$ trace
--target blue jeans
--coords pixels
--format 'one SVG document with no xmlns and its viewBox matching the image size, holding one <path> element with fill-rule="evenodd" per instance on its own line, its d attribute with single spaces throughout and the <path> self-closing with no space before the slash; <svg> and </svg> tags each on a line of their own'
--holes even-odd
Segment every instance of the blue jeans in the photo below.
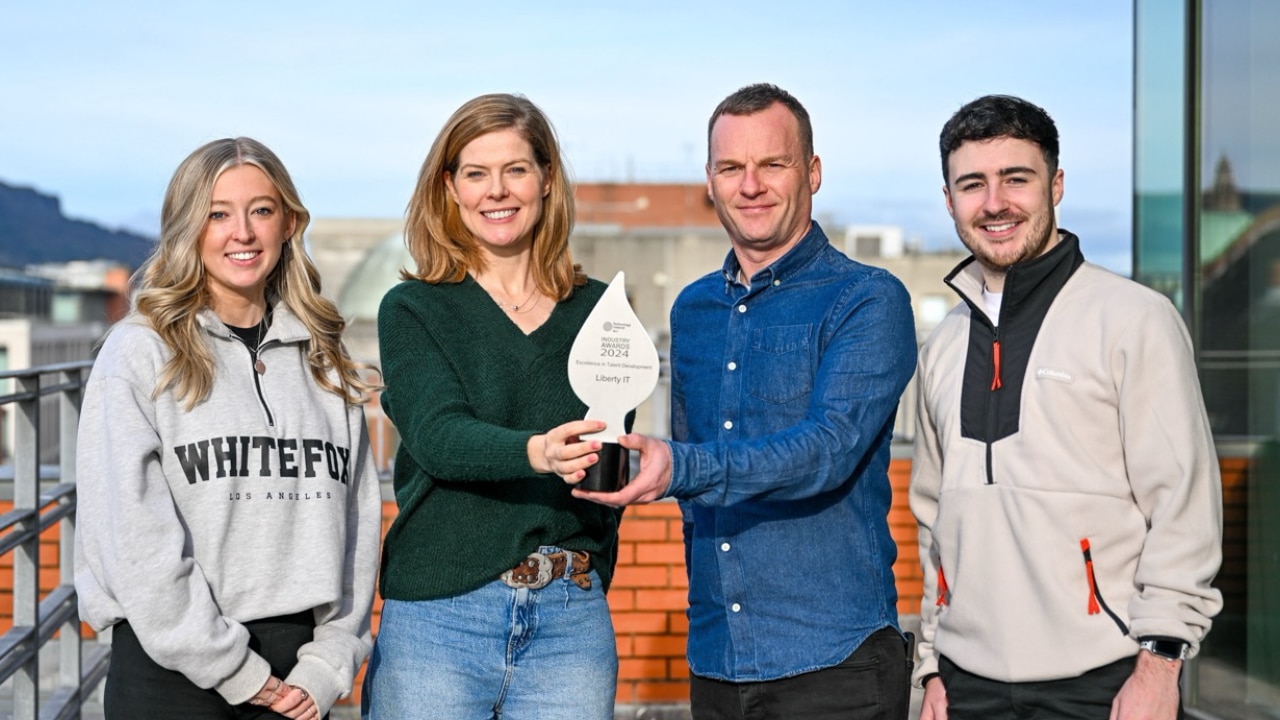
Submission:
<svg viewBox="0 0 1280 720">
<path fill-rule="evenodd" d="M 379 629 L 363 685 L 361 714 L 364 720 L 605 720 L 613 719 L 618 662 L 613 627 L 597 573 L 591 572 L 592 589 L 583 590 L 563 577 L 538 590 L 514 589 L 496 580 L 464 595 L 430 601 L 384 601 Z"/>
</svg>

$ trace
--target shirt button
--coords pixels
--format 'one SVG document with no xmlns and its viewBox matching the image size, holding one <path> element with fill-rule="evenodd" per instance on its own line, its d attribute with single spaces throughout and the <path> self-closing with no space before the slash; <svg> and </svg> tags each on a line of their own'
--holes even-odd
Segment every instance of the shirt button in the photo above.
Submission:
<svg viewBox="0 0 1280 720">
<path fill-rule="evenodd" d="M 736 370 L 737 366 L 736 362 L 730 361 L 727 365 L 727 369 L 731 371 Z"/>
<path fill-rule="evenodd" d="M 726 542 L 721 544 L 720 549 L 725 552 L 729 551 L 731 547 L 732 546 L 728 543 Z"/>
<path fill-rule="evenodd" d="M 737 308 L 739 313 L 745 313 L 747 309 L 745 305 L 739 305 Z"/>
<path fill-rule="evenodd" d="M 781 285 L 780 284 L 780 280 L 778 279 L 774 279 L 772 284 L 775 286 Z"/>
<path fill-rule="evenodd" d="M 741 608 L 741 605 L 737 603 L 733 603 L 731 606 L 731 610 L 735 613 L 740 612 Z"/>
<path fill-rule="evenodd" d="M 726 420 L 723 425 L 726 430 L 729 430 L 733 428 L 733 422 Z"/>
</svg>

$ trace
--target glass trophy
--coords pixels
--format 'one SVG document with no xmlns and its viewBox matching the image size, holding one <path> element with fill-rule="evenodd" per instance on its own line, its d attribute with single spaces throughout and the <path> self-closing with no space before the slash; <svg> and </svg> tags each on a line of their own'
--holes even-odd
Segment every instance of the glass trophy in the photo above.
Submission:
<svg viewBox="0 0 1280 720">
<path fill-rule="evenodd" d="M 582 325 L 570 351 L 568 371 L 571 386 L 575 393 L 589 408 L 585 419 L 603 420 L 607 424 L 603 431 L 582 436 L 583 440 L 599 439 L 602 443 L 598 462 L 587 469 L 586 476 L 578 485 L 581 489 L 611 492 L 621 489 L 629 480 L 629 451 L 617 443 L 617 438 L 625 433 L 625 417 L 654 391 L 659 377 L 659 358 L 652 340 L 627 300 L 623 272 L 619 271 Z"/>
</svg>

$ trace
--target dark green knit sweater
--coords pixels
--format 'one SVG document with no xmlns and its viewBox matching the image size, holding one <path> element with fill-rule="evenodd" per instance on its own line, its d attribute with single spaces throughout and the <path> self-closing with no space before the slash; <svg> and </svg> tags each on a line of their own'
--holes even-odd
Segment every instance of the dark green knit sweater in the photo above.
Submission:
<svg viewBox="0 0 1280 720">
<path fill-rule="evenodd" d="M 428 284 L 417 280 L 404 281 L 386 294 L 379 312 L 379 341 L 385 385 L 383 405 L 402 436 L 393 478 L 399 514 L 385 537 L 380 582 L 382 597 L 403 600 L 422 600 L 458 595 L 492 581 L 542 544 L 589 552 L 606 588 L 611 577 L 616 553 L 618 513 L 610 508 L 571 497 L 569 486 L 555 475 L 537 475 L 529 465 L 526 448 L 529 437 L 585 415 L 587 407 L 574 395 L 567 376 L 568 354 L 576 334 L 606 286 L 594 279 L 558 304 L 543 326 L 526 336 L 469 275 L 460 283 Z"/>
</svg>

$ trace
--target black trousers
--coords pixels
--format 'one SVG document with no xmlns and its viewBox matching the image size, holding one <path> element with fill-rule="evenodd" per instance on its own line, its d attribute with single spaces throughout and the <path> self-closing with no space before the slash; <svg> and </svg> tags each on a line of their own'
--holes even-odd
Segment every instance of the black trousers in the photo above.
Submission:
<svg viewBox="0 0 1280 720">
<path fill-rule="evenodd" d="M 1108 720 L 1112 702 L 1132 672 L 1136 659 L 1126 658 L 1090 671 L 1078 677 L 1051 681 L 1010 683 L 994 681 L 965 671 L 943 656 L 939 658 L 938 670 L 947 694 L 948 720 L 1015 720 L 1047 718 L 1067 720 Z M 1180 702 L 1178 714 L 1180 720 L 1185 716 Z"/>
<path fill-rule="evenodd" d="M 777 680 L 741 683 L 726 682 L 692 675 L 690 691 L 692 717 L 696 720 L 883 720 L 906 720 L 909 708 L 911 663 L 903 637 L 890 626 L 874 633 L 847 658 L 836 666 Z"/>
<path fill-rule="evenodd" d="M 285 717 L 264 708 L 248 704 L 230 705 L 214 690 L 200 688 L 181 673 L 161 667 L 147 655 L 128 622 L 122 621 L 113 627 L 111 656 L 104 692 L 104 713 L 107 720 L 274 720 Z M 307 612 L 244 623 L 250 634 L 250 648 L 267 660 L 275 677 L 284 678 L 297 662 L 297 650 L 314 636 L 314 614 Z"/>
</svg>

